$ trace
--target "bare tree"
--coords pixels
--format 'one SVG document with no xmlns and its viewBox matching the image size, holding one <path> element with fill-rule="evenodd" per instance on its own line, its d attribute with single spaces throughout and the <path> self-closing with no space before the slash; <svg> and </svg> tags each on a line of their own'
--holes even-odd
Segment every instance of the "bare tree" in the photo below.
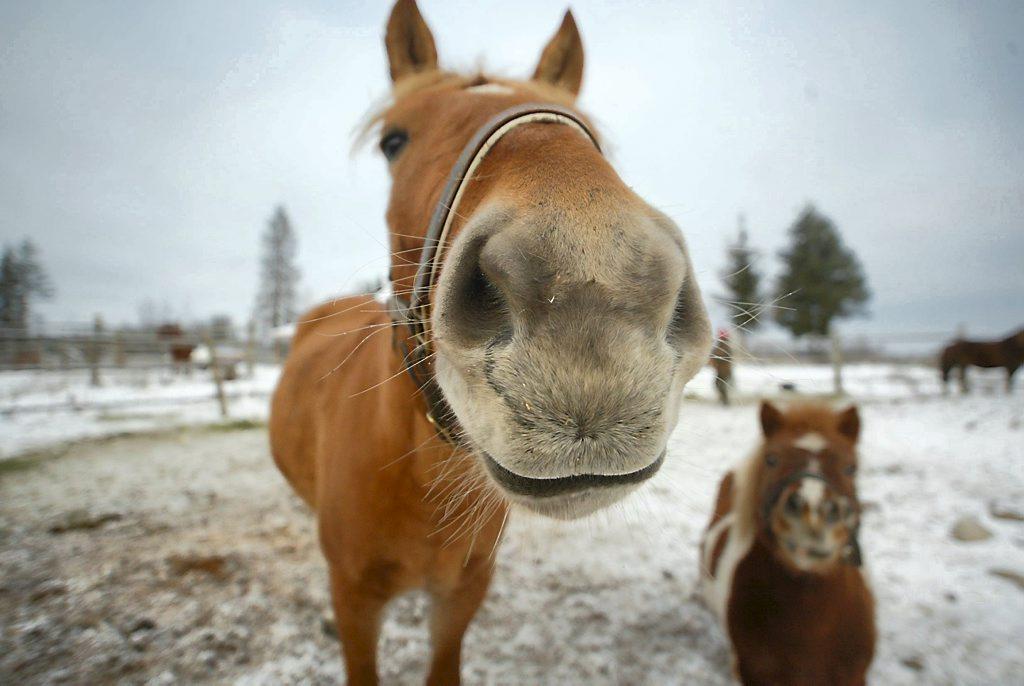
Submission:
<svg viewBox="0 0 1024 686">
<path fill-rule="evenodd" d="M 220 342 L 231 341 L 235 339 L 235 330 L 233 322 L 229 314 L 218 314 L 211 317 L 208 324 L 208 336 L 215 342 Z"/>
<path fill-rule="evenodd" d="M 295 263 L 297 248 L 297 241 L 294 231 L 283 207 L 279 205 L 262 236 L 263 252 L 261 259 L 261 276 L 255 311 L 255 319 L 264 327 L 272 329 L 295 320 L 296 288 L 300 273 Z"/>
<path fill-rule="evenodd" d="M 162 325 L 175 322 L 178 318 L 174 311 L 174 309 L 166 299 L 159 302 L 151 298 L 146 298 L 137 304 L 137 309 L 138 325 L 143 329 L 155 329 Z"/>
</svg>

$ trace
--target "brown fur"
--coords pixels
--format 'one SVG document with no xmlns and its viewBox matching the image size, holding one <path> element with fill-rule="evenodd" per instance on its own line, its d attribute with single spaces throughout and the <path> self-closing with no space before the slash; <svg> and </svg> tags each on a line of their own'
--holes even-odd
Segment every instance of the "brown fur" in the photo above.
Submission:
<svg viewBox="0 0 1024 686">
<path fill-rule="evenodd" d="M 795 566 L 779 539 L 789 534 L 792 523 L 780 520 L 776 508 L 766 512 L 764 504 L 781 480 L 807 469 L 808 451 L 794 447 L 801 437 L 811 432 L 824 440 L 825 449 L 814 455 L 836 496 L 856 500 L 852 467 L 856 465 L 855 443 L 860 429 L 855 408 L 839 414 L 822 405 L 797 406 L 784 413 L 765 403 L 761 416 L 766 441 L 745 464 L 723 478 L 709 530 L 731 512 L 735 518 L 711 545 L 715 553 L 703 566 L 702 574 L 709 590 L 719 580 L 728 590 L 722 619 L 733 648 L 735 672 L 744 684 L 810 685 L 815 684 L 855 685 L 864 683 L 876 640 L 873 596 L 859 568 L 834 559 L 811 571 Z M 718 563 L 728 540 L 738 527 L 754 530 L 749 546 L 731 569 L 718 570 Z M 841 522 L 834 529 L 835 536 L 849 536 L 848 527 Z M 740 493 L 734 487 L 739 473 L 744 474 Z M 719 573 L 731 574 L 731 578 L 718 579 Z"/>
<path fill-rule="evenodd" d="M 1004 368 L 1007 374 L 1005 387 L 1008 393 L 1012 390 L 1013 377 L 1024 361 L 1024 328 L 999 341 L 984 341 L 958 340 L 945 347 L 940 355 L 939 363 L 943 384 L 948 384 L 950 374 L 954 369 L 958 370 L 959 384 L 963 393 L 968 393 L 967 367 L 972 365 L 983 368 Z"/>
<path fill-rule="evenodd" d="M 875 639 L 873 600 L 859 570 L 844 565 L 828 575 L 795 575 L 781 563 L 761 540 L 757 539 L 751 551 L 740 563 L 735 573 L 728 617 L 729 634 L 736 656 L 737 673 L 743 684 L 852 686 L 865 683 L 867 670 L 873 655 Z"/>
<path fill-rule="evenodd" d="M 709 529 L 715 525 L 733 509 L 734 485 L 735 479 L 733 473 L 729 473 L 721 480 L 713 514 L 708 526 Z M 726 525 L 711 549 L 708 559 L 703 559 L 703 546 L 701 563 L 711 577 L 715 576 L 719 560 L 724 550 L 729 534 L 729 527 Z"/>
<path fill-rule="evenodd" d="M 172 360 L 176 366 L 183 365 L 190 361 L 192 353 L 196 346 L 192 343 L 180 341 L 184 336 L 184 331 L 178 324 L 165 324 L 157 328 L 156 333 L 158 339 L 169 339 L 173 341 L 168 348 Z"/>
<path fill-rule="evenodd" d="M 410 334 L 405 326 L 392 326 L 390 311 L 370 297 L 353 297 L 324 305 L 303 316 L 272 402 L 270 434 L 274 460 L 295 490 L 316 512 L 321 545 L 329 567 L 333 604 L 349 683 L 376 684 L 376 645 L 381 612 L 391 597 L 410 589 L 425 588 L 434 599 L 430 623 L 433 652 L 427 683 L 458 683 L 462 637 L 484 596 L 492 573 L 493 554 L 507 515 L 507 507 L 475 454 L 444 442 L 427 420 L 424 399 L 404 369 L 400 345 Z M 410 141 L 391 165 L 392 192 L 386 215 L 390 231 L 392 289 L 398 294 L 410 292 L 426 226 L 452 166 L 472 134 L 496 114 L 519 103 L 538 102 L 571 106 L 582 74 L 582 45 L 570 15 L 541 57 L 535 81 L 523 82 L 459 76 L 439 71 L 433 39 L 413 1 L 399 0 L 393 9 L 385 39 L 394 85 L 391 104 L 372 120 L 385 136 L 400 129 Z M 480 207 L 526 208 L 541 205 L 557 213 L 559 231 L 595 242 L 589 260 L 613 252 L 599 243 L 612 228 L 598 223 L 585 234 L 580 217 L 590 220 L 609 208 L 654 213 L 621 181 L 590 141 L 566 125 L 533 125 L 516 129 L 490 151 L 467 186 L 447 243 L 453 242 Z M 693 359 L 706 359 L 706 320 L 695 284 L 686 291 L 696 305 L 686 309 L 693 319 Z M 483 81 L 507 86 L 509 92 L 484 95 L 467 90 Z M 675 293 L 665 293 L 664 320 L 669 320 Z M 438 348 L 453 349 L 453 343 L 430 331 Z M 441 250 L 442 279 L 450 266 Z M 681 236 L 673 244 L 683 253 Z"/>
<path fill-rule="evenodd" d="M 300 328 L 273 399 L 271 437 L 275 461 L 297 492 L 317 513 L 321 545 L 329 567 L 334 608 L 350 683 L 375 683 L 377 631 L 382 610 L 390 598 L 413 588 L 426 588 L 435 600 L 431 622 L 434 652 L 430 678 L 433 683 L 457 683 L 461 637 L 486 592 L 492 569 L 491 554 L 505 514 L 504 505 L 496 502 L 483 511 L 485 490 L 477 484 L 463 484 L 467 497 L 447 513 L 426 495 L 433 484 L 437 494 L 445 494 L 473 476 L 472 464 L 435 435 L 435 429 L 425 420 L 423 400 L 405 372 L 370 392 L 349 398 L 401 371 L 401 361 L 391 344 L 390 315 L 373 298 L 348 298 L 309 312 Z M 473 513 L 486 514 L 475 537 L 463 536 L 445 548 L 444 542 L 458 527 L 469 523 Z M 333 370 L 350 355 L 341 372 Z"/>
</svg>

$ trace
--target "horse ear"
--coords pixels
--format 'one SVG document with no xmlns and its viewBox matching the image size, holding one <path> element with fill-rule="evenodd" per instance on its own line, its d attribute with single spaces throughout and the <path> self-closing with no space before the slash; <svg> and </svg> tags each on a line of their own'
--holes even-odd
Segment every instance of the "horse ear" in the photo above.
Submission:
<svg viewBox="0 0 1024 686">
<path fill-rule="evenodd" d="M 426 71 L 436 70 L 438 66 L 437 53 L 433 37 L 414 0 L 397 0 L 391 12 L 386 28 L 385 43 L 389 61 L 390 73 L 393 82 L 411 74 Z"/>
<path fill-rule="evenodd" d="M 859 413 L 856 405 L 852 405 L 837 415 L 837 428 L 838 432 L 852 441 L 856 442 L 859 436 L 860 428 L 860 422 Z"/>
<path fill-rule="evenodd" d="M 584 55 L 582 42 L 571 10 L 567 10 L 558 30 L 543 50 L 541 57 L 533 75 L 533 80 L 550 84 L 569 92 L 574 96 L 579 93 L 583 75 Z"/>
<path fill-rule="evenodd" d="M 760 413 L 760 419 L 763 432 L 766 438 L 770 437 L 780 429 L 784 423 L 784 417 L 781 411 L 777 407 L 767 400 L 763 400 L 761 404 Z"/>
</svg>

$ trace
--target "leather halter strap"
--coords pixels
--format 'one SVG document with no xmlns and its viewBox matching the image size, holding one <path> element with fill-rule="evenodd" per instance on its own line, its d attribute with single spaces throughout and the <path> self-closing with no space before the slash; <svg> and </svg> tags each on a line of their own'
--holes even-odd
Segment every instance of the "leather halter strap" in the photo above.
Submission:
<svg viewBox="0 0 1024 686">
<path fill-rule="evenodd" d="M 518 127 L 534 123 L 554 123 L 570 126 L 588 138 L 600 152 L 598 140 L 587 124 L 575 112 L 557 105 L 528 103 L 507 109 L 499 113 L 478 129 L 463 149 L 449 176 L 427 228 L 411 295 L 408 301 L 394 293 L 390 307 L 394 321 L 407 325 L 411 336 L 403 341 L 400 335 L 395 339 L 403 353 L 405 367 L 424 396 L 428 407 L 427 418 L 450 443 L 457 443 L 456 419 L 432 373 L 426 367 L 430 345 L 427 327 L 431 312 L 431 295 L 439 275 L 449 233 L 457 215 L 457 210 L 468 182 L 491 149 L 507 134 Z M 415 342 L 411 348 L 408 343 L 409 338 Z"/>
</svg>

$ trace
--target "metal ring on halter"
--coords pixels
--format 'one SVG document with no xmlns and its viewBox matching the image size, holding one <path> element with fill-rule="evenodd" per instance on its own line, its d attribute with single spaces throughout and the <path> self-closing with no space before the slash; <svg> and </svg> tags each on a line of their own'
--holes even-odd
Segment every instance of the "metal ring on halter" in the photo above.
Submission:
<svg viewBox="0 0 1024 686">
<path fill-rule="evenodd" d="M 411 296 L 408 302 L 397 295 L 392 296 L 392 315 L 395 320 L 408 326 L 415 344 L 410 350 L 404 340 L 395 340 L 403 351 L 405 368 L 423 393 L 428 407 L 427 418 L 449 442 L 455 443 L 454 431 L 455 418 L 434 378 L 422 368 L 428 357 L 429 339 L 425 333 L 430 316 L 430 296 L 438 276 L 448 234 L 453 224 L 466 184 L 491 149 L 507 134 L 518 127 L 533 123 L 552 123 L 570 126 L 586 136 L 600 152 L 598 140 L 589 127 L 577 114 L 566 108 L 545 104 L 524 104 L 502 111 L 481 127 L 464 147 L 449 176 L 426 231 Z"/>
</svg>

